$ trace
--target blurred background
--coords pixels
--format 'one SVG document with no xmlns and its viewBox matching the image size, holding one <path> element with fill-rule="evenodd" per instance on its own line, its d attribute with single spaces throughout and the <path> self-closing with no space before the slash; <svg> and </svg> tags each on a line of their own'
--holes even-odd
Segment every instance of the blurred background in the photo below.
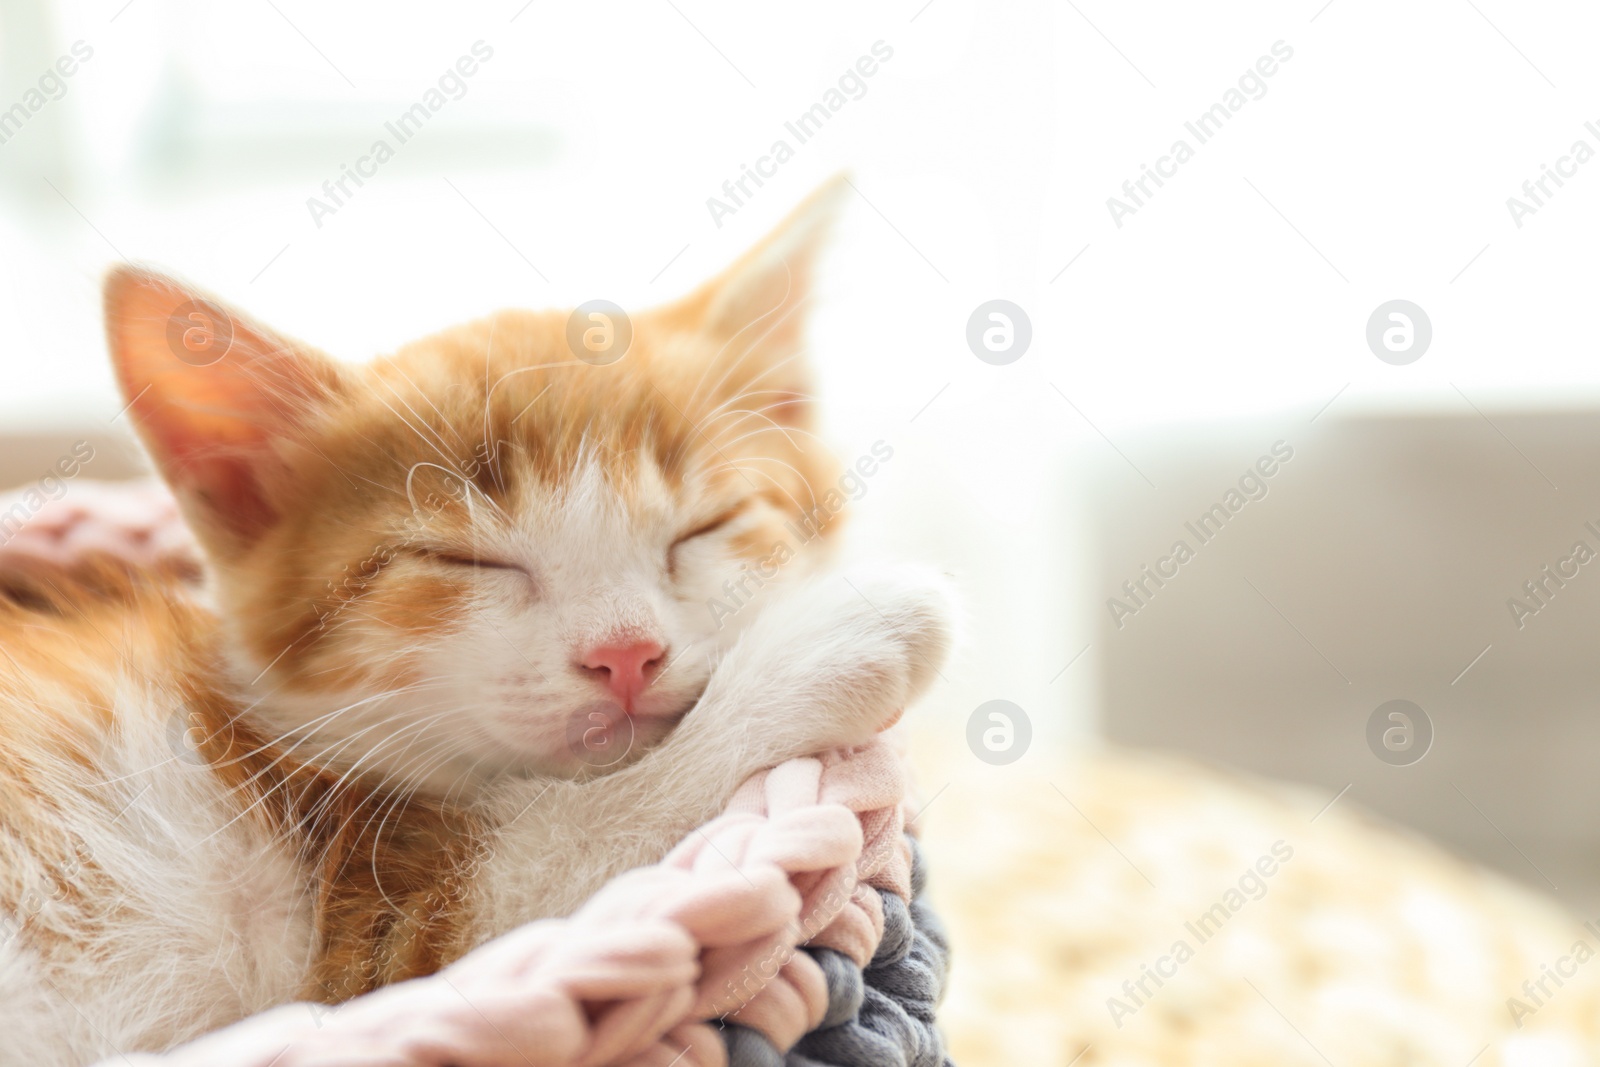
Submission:
<svg viewBox="0 0 1600 1067">
<path fill-rule="evenodd" d="M 1599 564 L 1547 582 L 1580 541 L 1600 553 L 1600 364 L 1591 319 L 1600 150 L 1600 78 L 1587 54 L 1600 14 L 1579 5 L 1330 2 L 1131 5 L 955 0 L 756 6 L 698 0 L 351 5 L 288 0 L 0 0 L 0 484 L 27 485 L 81 438 L 98 449 L 84 477 L 118 478 L 141 470 L 105 360 L 96 287 L 109 263 L 136 259 L 179 274 L 339 357 L 362 360 L 439 327 L 506 306 L 567 306 L 598 298 L 637 308 L 678 295 L 732 259 L 828 175 L 849 170 L 855 195 L 825 271 L 813 337 L 832 443 L 848 459 L 884 440 L 895 455 L 868 484 L 853 527 L 857 551 L 933 558 L 958 573 L 968 601 L 966 646 L 917 724 L 925 736 L 962 748 L 974 708 L 1004 698 L 1028 717 L 1032 747 L 1000 769 L 968 757 L 928 788 L 977 803 L 984 775 L 1039 773 L 1048 752 L 1104 740 L 1178 750 L 1374 809 L 1580 909 L 1600 901 Z M 1421 760 L 1382 758 L 1367 728 L 1389 700 L 1412 701 L 1432 737 Z M 1009 300 L 1010 343 L 980 359 L 968 322 L 990 300 Z M 1369 320 L 1395 299 L 1415 306 L 1378 327 L 1412 330 L 1399 351 L 1369 344 Z M 1256 481 L 1240 480 L 1276 447 L 1293 453 Z M 826 112 L 799 137 L 790 126 L 820 103 Z M 731 195 L 747 167 L 766 176 Z M 1181 540 L 1193 558 L 1163 565 Z"/>
</svg>

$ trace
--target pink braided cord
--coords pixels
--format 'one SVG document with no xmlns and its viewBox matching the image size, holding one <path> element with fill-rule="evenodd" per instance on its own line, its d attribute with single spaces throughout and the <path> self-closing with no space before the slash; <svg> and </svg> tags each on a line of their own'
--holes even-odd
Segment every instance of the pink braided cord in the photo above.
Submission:
<svg viewBox="0 0 1600 1067">
<path fill-rule="evenodd" d="M 882 737 L 864 746 L 788 762 L 753 776 L 737 791 L 726 812 L 689 835 L 659 863 L 615 877 L 570 918 L 530 923 L 479 948 L 439 974 L 389 987 L 335 1009 L 291 1004 L 236 1024 L 164 1055 L 105 1061 L 165 1067 L 449 1067 L 726 1067 L 726 1054 L 714 1023 L 722 1017 L 759 1031 L 782 1052 L 823 1020 L 828 992 L 820 967 L 797 947 L 807 943 L 834 948 L 865 966 L 884 931 L 880 889 L 910 898 L 910 854 L 903 837 L 904 764 L 899 750 Z"/>
</svg>

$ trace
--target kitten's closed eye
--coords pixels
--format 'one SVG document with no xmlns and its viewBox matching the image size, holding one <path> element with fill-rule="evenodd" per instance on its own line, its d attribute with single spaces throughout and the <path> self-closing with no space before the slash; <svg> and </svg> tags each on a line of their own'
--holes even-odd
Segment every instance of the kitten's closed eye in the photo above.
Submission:
<svg viewBox="0 0 1600 1067">
<path fill-rule="evenodd" d="M 531 577 L 526 567 L 519 564 L 501 560 L 465 554 L 449 549 L 437 549 L 423 548 L 417 553 L 424 559 L 447 566 L 464 567 L 487 570 L 498 570 L 518 572 Z"/>
<path fill-rule="evenodd" d="M 667 574 L 675 581 L 678 576 L 680 550 L 697 539 L 711 535 L 731 523 L 748 509 L 748 502 L 742 501 L 725 509 L 679 535 L 670 546 L 667 553 Z"/>
<path fill-rule="evenodd" d="M 741 502 L 725 509 L 713 517 L 681 534 L 673 543 L 672 548 L 675 549 L 687 542 L 713 533 L 727 525 L 742 514 L 748 507 L 747 502 Z"/>
</svg>

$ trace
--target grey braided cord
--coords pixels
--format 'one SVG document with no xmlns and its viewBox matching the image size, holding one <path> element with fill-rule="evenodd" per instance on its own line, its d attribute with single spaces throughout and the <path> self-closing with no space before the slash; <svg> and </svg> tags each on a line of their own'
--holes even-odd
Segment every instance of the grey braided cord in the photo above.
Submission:
<svg viewBox="0 0 1600 1067">
<path fill-rule="evenodd" d="M 936 1027 L 936 1013 L 949 971 L 949 944 L 943 925 L 925 902 L 926 865 L 915 839 L 909 838 L 912 850 L 912 903 L 908 906 L 893 893 L 882 893 L 885 935 L 865 971 L 841 953 L 827 949 L 807 949 L 824 972 L 830 1000 L 821 1026 L 802 1037 L 786 1057 L 760 1034 L 735 1024 L 723 1031 L 730 1067 L 955 1067 L 946 1055 Z"/>
</svg>

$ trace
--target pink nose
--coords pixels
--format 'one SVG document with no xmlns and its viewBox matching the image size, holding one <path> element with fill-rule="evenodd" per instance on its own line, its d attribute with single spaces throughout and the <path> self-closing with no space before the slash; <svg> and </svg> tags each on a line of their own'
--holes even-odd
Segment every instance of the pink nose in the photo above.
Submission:
<svg viewBox="0 0 1600 1067">
<path fill-rule="evenodd" d="M 656 641 L 640 640 L 606 644 L 592 649 L 581 657 L 578 665 L 607 687 L 626 712 L 633 712 L 635 699 L 650 683 L 663 665 L 665 649 Z"/>
</svg>

